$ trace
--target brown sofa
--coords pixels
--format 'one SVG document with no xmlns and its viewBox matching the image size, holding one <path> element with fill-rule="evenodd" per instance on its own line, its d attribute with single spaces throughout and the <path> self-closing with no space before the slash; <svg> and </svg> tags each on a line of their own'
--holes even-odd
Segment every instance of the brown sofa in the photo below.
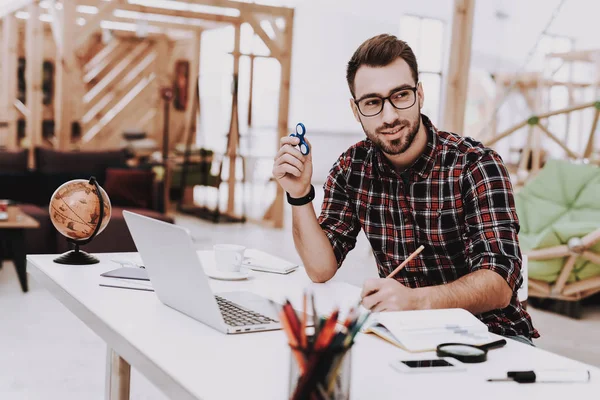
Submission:
<svg viewBox="0 0 600 400">
<path fill-rule="evenodd" d="M 126 166 L 127 155 L 125 151 L 73 152 L 63 152 L 39 147 L 35 150 L 36 170 L 27 169 L 28 151 L 0 151 L 0 199 L 9 199 L 19 204 L 22 210 L 36 219 L 40 224 L 39 229 L 28 230 L 26 234 L 26 246 L 27 254 L 53 254 L 65 252 L 70 248 L 65 238 L 55 229 L 50 220 L 48 206 L 51 196 L 60 185 L 72 179 L 89 179 L 92 175 L 106 191 L 111 201 L 112 211 L 110 222 L 102 233 L 82 249 L 89 252 L 118 252 L 137 251 L 122 215 L 123 210 L 127 210 L 172 223 L 173 219 L 165 214 L 162 203 L 162 182 L 156 181 L 151 170 L 142 168 L 132 169 Z"/>
</svg>

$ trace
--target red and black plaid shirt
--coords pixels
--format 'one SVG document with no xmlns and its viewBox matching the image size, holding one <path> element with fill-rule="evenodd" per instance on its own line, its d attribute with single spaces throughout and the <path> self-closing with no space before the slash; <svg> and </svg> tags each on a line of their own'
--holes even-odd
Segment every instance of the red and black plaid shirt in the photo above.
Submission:
<svg viewBox="0 0 600 400">
<path fill-rule="evenodd" d="M 325 195 L 319 222 L 331 243 L 340 267 L 347 253 L 355 246 L 357 235 L 362 228 L 371 244 L 377 263 L 379 275 L 385 277 L 422 244 L 425 248 L 421 254 L 410 262 L 396 277 L 399 282 L 411 288 L 446 284 L 479 269 L 488 269 L 496 272 L 506 280 L 514 294 L 508 307 L 487 312 L 477 316 L 495 333 L 511 336 L 539 337 L 528 314 L 522 307 L 517 297 L 517 290 L 522 283 L 521 258 L 517 235 L 519 227 L 509 175 L 499 155 L 476 141 L 436 129 L 425 115 L 421 116 L 428 134 L 428 143 L 424 152 L 410 168 L 401 174 L 397 173 L 378 148 L 368 139 L 355 144 L 341 156 L 331 170 L 324 186 Z"/>
</svg>

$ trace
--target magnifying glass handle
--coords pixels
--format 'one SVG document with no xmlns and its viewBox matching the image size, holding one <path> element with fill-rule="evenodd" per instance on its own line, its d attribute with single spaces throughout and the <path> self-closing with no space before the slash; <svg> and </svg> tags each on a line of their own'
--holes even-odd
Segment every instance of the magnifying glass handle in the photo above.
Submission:
<svg viewBox="0 0 600 400">
<path fill-rule="evenodd" d="M 477 346 L 479 348 L 485 350 L 489 350 L 502 347 L 506 345 L 507 341 L 504 339 L 500 339 L 500 340 L 488 343 L 483 345 Z"/>
</svg>

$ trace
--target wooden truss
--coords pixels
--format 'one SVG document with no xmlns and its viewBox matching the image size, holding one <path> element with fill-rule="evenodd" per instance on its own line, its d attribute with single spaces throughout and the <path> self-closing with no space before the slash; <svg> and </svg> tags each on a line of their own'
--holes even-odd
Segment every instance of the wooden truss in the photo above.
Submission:
<svg viewBox="0 0 600 400">
<path fill-rule="evenodd" d="M 229 25 L 235 27 L 234 76 L 239 72 L 240 52 L 240 26 L 247 22 L 271 52 L 268 56 L 280 61 L 281 69 L 278 120 L 278 138 L 288 134 L 288 122 L 293 22 L 294 9 L 225 0 L 175 0 L 168 2 L 179 7 L 165 7 L 164 2 L 156 0 L 45 0 L 12 0 L 10 6 L 0 10 L 2 20 L 0 54 L 2 61 L 0 107 L 0 139 L 9 148 L 20 147 L 17 135 L 17 121 L 20 114 L 26 117 L 26 143 L 32 148 L 49 144 L 42 139 L 41 76 L 43 59 L 39 49 L 44 47 L 44 25 L 38 17 L 43 14 L 56 48 L 54 106 L 55 142 L 50 144 L 62 150 L 109 147 L 117 144 L 123 129 L 131 121 L 151 127 L 151 135 L 157 139 L 161 138 L 163 104 L 158 90 L 174 81 L 170 73 L 175 47 L 185 43 L 190 64 L 190 81 L 187 98 L 191 100 L 197 94 L 194 85 L 199 68 L 201 35 L 203 31 Z M 27 101 L 25 105 L 16 101 L 17 47 L 19 25 L 24 23 L 14 13 L 29 13 L 26 23 Z M 239 142 L 239 127 L 237 122 L 231 124 L 226 154 L 230 159 L 228 213 L 233 213 L 235 201 L 235 173 Z M 170 148 L 196 125 L 193 108 L 188 106 L 183 117 L 171 122 Z M 268 223 L 279 227 L 283 226 L 283 191 L 278 186 L 276 198 L 264 218 Z M 102 30 L 109 26 L 112 34 L 107 44 L 100 40 Z M 143 28 L 146 33 L 141 40 L 135 33 L 136 28 Z M 237 121 L 237 107 L 233 107 L 231 119 Z M 80 127 L 80 135 L 74 136 L 74 127 Z"/>
<path fill-rule="evenodd" d="M 521 152 L 519 163 L 516 169 L 517 183 L 521 184 L 530 177 L 535 175 L 542 167 L 543 139 L 550 140 L 557 144 L 565 153 L 568 158 L 575 160 L 583 160 L 600 163 L 600 158 L 593 158 L 598 135 L 597 131 L 600 108 L 600 77 L 600 50 L 589 50 L 573 52 L 548 54 L 546 59 L 558 59 L 565 63 L 576 61 L 591 63 L 595 64 L 597 71 L 595 78 L 590 82 L 559 81 L 541 72 L 531 72 L 514 75 L 498 75 L 496 79 L 497 91 L 499 99 L 505 88 L 515 88 L 521 94 L 531 113 L 530 117 L 501 132 L 496 132 L 496 120 L 491 123 L 491 134 L 483 141 L 486 145 L 493 146 L 501 140 L 512 135 L 516 132 L 522 132 L 526 128 L 526 136 L 525 145 Z M 571 117 L 572 113 L 590 108 L 594 109 L 591 128 L 589 132 L 579 132 L 586 146 L 582 150 L 576 151 L 568 147 Z M 543 96 L 546 90 L 560 85 L 568 90 L 568 106 L 558 110 L 544 112 L 543 101 Z M 559 115 L 566 115 L 566 133 L 564 139 L 560 140 L 558 135 L 548 129 L 548 119 Z M 575 90 L 590 89 L 595 93 L 596 98 L 592 101 L 585 101 L 575 102 Z"/>
<path fill-rule="evenodd" d="M 544 249 L 530 251 L 527 254 L 529 260 L 546 260 L 560 257 L 564 257 L 565 261 L 562 269 L 556 282 L 549 284 L 545 282 L 529 278 L 529 294 L 533 297 L 550 298 L 562 300 L 576 301 L 594 294 L 600 292 L 600 276 L 596 276 L 588 279 L 571 283 L 567 283 L 569 277 L 578 259 L 582 258 L 595 264 L 600 264 L 600 254 L 593 252 L 591 248 L 600 241 L 600 229 L 599 229 L 574 242 L 571 246 L 566 245 L 562 245 Z"/>
</svg>

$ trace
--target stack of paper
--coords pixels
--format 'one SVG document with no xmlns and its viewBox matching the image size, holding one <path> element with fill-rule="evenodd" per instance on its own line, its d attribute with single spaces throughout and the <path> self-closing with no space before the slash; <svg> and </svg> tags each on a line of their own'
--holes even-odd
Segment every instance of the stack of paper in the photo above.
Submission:
<svg viewBox="0 0 600 400">
<path fill-rule="evenodd" d="M 248 268 L 253 270 L 283 274 L 287 274 L 298 268 L 298 264 L 295 264 L 283 259 L 255 249 L 246 249 L 244 256 L 243 265 Z"/>
<path fill-rule="evenodd" d="M 373 317 L 365 331 L 374 333 L 409 352 L 435 351 L 438 345 L 444 343 L 459 343 L 479 345 L 491 342 L 493 339 L 486 325 L 468 311 L 461 309 L 443 309 L 439 310 L 406 311 L 400 312 L 382 312 Z"/>
</svg>

